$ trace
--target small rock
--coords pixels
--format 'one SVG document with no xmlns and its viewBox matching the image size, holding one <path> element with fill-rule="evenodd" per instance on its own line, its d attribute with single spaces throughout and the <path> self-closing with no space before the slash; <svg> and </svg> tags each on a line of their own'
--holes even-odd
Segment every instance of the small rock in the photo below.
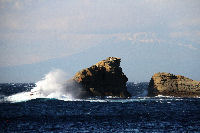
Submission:
<svg viewBox="0 0 200 133">
<path fill-rule="evenodd" d="M 165 72 L 161 73 L 157 73 L 153 75 L 149 84 L 148 91 L 148 96 L 155 96 L 159 95 L 168 96 L 187 97 L 195 97 L 200 96 L 200 81 L 196 81 L 180 75 L 175 75 L 168 73 L 164 73 Z"/>
</svg>

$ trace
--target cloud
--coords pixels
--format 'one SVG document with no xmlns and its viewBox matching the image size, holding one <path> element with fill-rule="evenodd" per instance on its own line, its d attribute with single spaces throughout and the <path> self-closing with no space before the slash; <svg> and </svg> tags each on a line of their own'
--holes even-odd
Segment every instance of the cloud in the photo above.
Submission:
<svg viewBox="0 0 200 133">
<path fill-rule="evenodd" d="M 192 31 L 186 31 L 172 32 L 169 34 L 170 38 L 168 39 L 173 40 L 174 40 L 178 43 L 182 43 L 178 45 L 183 46 L 184 46 L 193 50 L 195 50 L 200 49 L 200 31 L 196 30 Z"/>
<path fill-rule="evenodd" d="M 169 33 L 169 38 L 170 36 L 169 40 L 175 44 L 179 45 L 180 46 L 184 46 L 182 47 L 188 48 L 192 50 L 199 50 L 200 48 L 200 31 L 196 30 L 192 31 L 183 31 L 173 32 Z"/>
<path fill-rule="evenodd" d="M 126 0 L 128 1 L 116 0 L 105 1 L 99 0 L 95 1 L 91 0 L 76 1 L 72 0 L 65 1 L 29 0 L 0 0 L 0 66 L 15 65 L 33 63 L 64 56 L 68 56 L 80 52 L 89 48 L 94 47 L 103 43 L 125 43 L 134 45 L 137 44 L 159 44 L 165 40 L 165 43 L 172 42 L 177 39 L 176 44 L 181 43 L 185 48 L 189 47 L 200 48 L 196 46 L 200 41 L 200 32 L 198 32 L 199 22 L 198 15 L 193 16 L 193 12 L 199 13 L 197 7 L 193 8 L 198 2 L 195 4 L 179 1 L 163 1 L 159 0 L 147 1 L 136 1 Z M 194 28 L 196 31 L 192 32 Z M 187 44 L 193 44 L 191 46 Z"/>
<path fill-rule="evenodd" d="M 157 44 L 158 43 L 159 45 L 161 40 L 159 39 L 158 38 L 155 33 L 149 32 L 136 32 L 138 33 L 134 33 L 120 34 L 116 35 L 116 36 L 118 39 L 131 41 L 133 44 L 140 43 L 155 43 Z"/>
<path fill-rule="evenodd" d="M 179 46 L 183 46 L 190 49 L 194 50 L 198 50 L 199 49 L 195 47 L 191 44 L 186 44 L 178 43 Z"/>
<path fill-rule="evenodd" d="M 84 0 L 80 2 L 74 1 L 69 1 L 65 2 L 60 1 L 56 2 L 48 1 L 41 2 L 37 1 L 36 2 L 32 1 L 27 2 L 23 0 L 11 0 L 9 5 L 7 1 L 7 6 L 3 11 L 5 15 L 0 15 L 0 19 L 2 22 L 0 25 L 0 27 L 6 30 L 18 31 L 20 30 L 33 31 L 40 30 L 57 31 L 61 31 L 70 33 L 72 32 L 77 33 L 96 33 L 94 32 L 103 33 L 107 33 L 120 32 L 125 30 L 129 30 L 129 32 L 136 29 L 145 29 L 155 24 L 158 24 L 157 21 L 160 20 L 160 11 L 154 11 L 152 7 L 148 7 L 145 2 L 134 2 L 128 1 L 124 2 L 120 1 L 110 1 L 106 3 L 101 1 L 96 1 Z M 142 8 L 138 8 L 141 6 L 147 6 L 150 10 L 145 10 Z M 10 7 L 17 9 L 24 9 L 19 11 L 11 10 Z M 157 15 L 153 15 L 156 13 Z"/>
</svg>

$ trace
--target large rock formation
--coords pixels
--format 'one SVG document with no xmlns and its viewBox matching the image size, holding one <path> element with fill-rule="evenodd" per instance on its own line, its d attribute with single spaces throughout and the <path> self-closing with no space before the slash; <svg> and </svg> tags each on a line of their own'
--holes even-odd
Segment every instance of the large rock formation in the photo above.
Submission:
<svg viewBox="0 0 200 133">
<path fill-rule="evenodd" d="M 168 73 L 157 73 L 153 75 L 149 84 L 148 91 L 148 96 L 154 96 L 158 95 L 169 96 L 188 97 L 193 97 L 200 96 L 200 81 L 196 81 L 185 77 L 180 75 L 175 75 Z"/>
<path fill-rule="evenodd" d="M 126 87 L 126 83 L 128 80 L 128 79 L 124 74 L 122 71 L 122 67 L 121 69 L 120 64 L 121 59 L 119 58 L 113 57 L 109 57 L 105 60 L 103 60 L 92 66 L 88 68 L 82 70 L 76 73 L 73 79 L 83 87 L 83 92 L 87 92 L 84 94 L 91 96 L 115 96 L 123 98 L 126 98 L 131 96 Z"/>
</svg>

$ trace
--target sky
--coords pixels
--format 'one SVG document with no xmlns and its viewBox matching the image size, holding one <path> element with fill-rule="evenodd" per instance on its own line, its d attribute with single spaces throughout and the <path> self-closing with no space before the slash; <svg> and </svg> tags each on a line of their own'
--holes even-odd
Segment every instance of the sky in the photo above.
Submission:
<svg viewBox="0 0 200 133">
<path fill-rule="evenodd" d="M 200 0 L 56 0 L 0 0 L 0 82 L 35 82 L 41 79 L 45 74 L 54 69 L 61 69 L 67 72 L 69 79 L 78 71 L 110 56 L 118 57 L 122 58 L 121 62 L 121 66 L 129 81 L 138 82 L 148 82 L 153 74 L 159 72 L 168 72 L 185 76 L 200 81 Z"/>
</svg>

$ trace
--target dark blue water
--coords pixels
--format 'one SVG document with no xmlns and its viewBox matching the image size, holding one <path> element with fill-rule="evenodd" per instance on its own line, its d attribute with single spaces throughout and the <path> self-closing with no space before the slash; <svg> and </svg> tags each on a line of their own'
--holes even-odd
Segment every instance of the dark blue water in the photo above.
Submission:
<svg viewBox="0 0 200 133">
<path fill-rule="evenodd" d="M 40 99 L 30 100 L 25 102 L 11 103 L 1 100 L 0 107 L 0 132 L 200 132 L 200 98 L 182 98 L 162 97 L 150 98 L 143 96 L 143 91 L 146 85 L 144 84 L 133 85 L 129 84 L 129 89 L 132 88 L 131 92 L 137 91 L 132 99 L 98 99 L 100 98 L 71 101 L 65 101 L 54 99 Z M 0 95 L 5 95 L 3 96 L 11 95 L 17 92 L 15 88 L 19 87 L 19 92 L 30 90 L 34 84 L 20 84 L 16 85 L 8 84 L 1 84 Z M 10 88 L 10 91 L 6 90 Z"/>
</svg>

